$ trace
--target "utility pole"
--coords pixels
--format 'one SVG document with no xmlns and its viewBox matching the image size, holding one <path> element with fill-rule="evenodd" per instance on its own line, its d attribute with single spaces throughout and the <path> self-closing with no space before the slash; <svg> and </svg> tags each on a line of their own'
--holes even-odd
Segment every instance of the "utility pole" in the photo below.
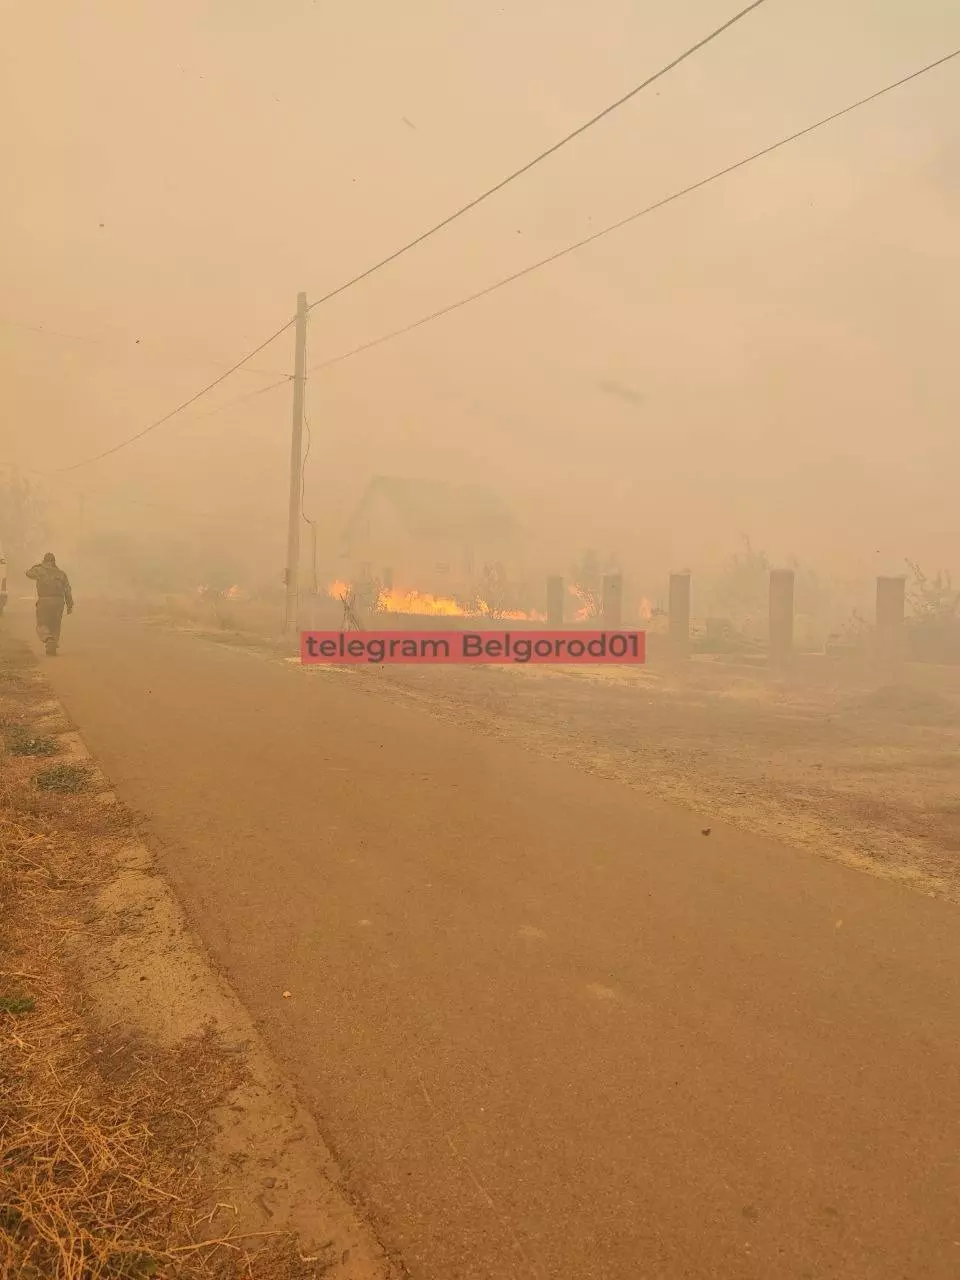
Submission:
<svg viewBox="0 0 960 1280">
<path fill-rule="evenodd" d="M 317 539 L 316 524 L 315 520 L 310 520 L 311 538 L 312 594 L 316 597 L 319 593 L 318 565 L 317 560 Z"/>
<path fill-rule="evenodd" d="M 302 440 L 304 411 L 306 335 L 308 309 L 306 293 L 298 293 L 295 333 L 295 364 L 293 384 L 293 406 L 290 469 L 288 536 L 286 578 L 286 604 L 284 622 L 284 631 L 296 630 L 298 623 L 302 462 Z"/>
</svg>

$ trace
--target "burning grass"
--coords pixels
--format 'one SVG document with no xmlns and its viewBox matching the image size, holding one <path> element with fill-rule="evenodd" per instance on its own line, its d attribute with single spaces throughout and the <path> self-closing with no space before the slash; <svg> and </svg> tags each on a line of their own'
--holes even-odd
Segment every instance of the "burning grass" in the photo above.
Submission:
<svg viewBox="0 0 960 1280">
<path fill-rule="evenodd" d="M 120 1025 L 105 1029 L 94 1023 L 70 942 L 84 935 L 97 946 L 96 892 L 113 874 L 106 848 L 129 831 L 133 820 L 118 806 L 102 807 L 93 796 L 64 787 L 37 793 L 38 758 L 8 751 L 0 760 L 0 1280 L 143 1280 L 147 1277 L 217 1280 L 301 1280 L 323 1274 L 318 1262 L 300 1260 L 294 1239 L 274 1232 L 256 1240 L 215 1227 L 227 1193 L 207 1183 L 205 1152 L 213 1111 L 243 1079 L 242 1062 L 223 1051 L 209 1030 L 169 1052 L 134 1040 Z M 27 676 L 21 653 L 0 637 L 0 669 L 23 677 L 0 685 L 0 712 L 23 721 L 42 696 L 42 686 Z"/>
<path fill-rule="evenodd" d="M 444 596 L 413 589 L 380 586 L 376 584 L 358 587 L 344 581 L 336 580 L 327 586 L 327 595 L 346 604 L 365 604 L 371 613 L 439 618 L 443 617 L 500 621 L 542 621 L 545 617 L 537 612 L 510 608 L 500 601 L 488 601 L 480 595 L 469 601 L 452 596 Z"/>
</svg>

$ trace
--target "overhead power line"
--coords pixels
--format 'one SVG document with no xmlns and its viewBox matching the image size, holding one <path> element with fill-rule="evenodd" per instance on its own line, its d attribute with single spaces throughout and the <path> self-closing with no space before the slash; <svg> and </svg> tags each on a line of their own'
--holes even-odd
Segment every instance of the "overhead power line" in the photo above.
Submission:
<svg viewBox="0 0 960 1280">
<path fill-rule="evenodd" d="M 139 339 L 123 342 L 67 332 L 0 316 L 0 325 L 40 334 L 45 336 L 96 347 L 127 356 L 178 367 L 188 365 L 224 368 L 223 362 L 208 360 L 170 357 L 156 353 L 150 345 L 142 345 Z M 263 376 L 276 375 L 276 371 L 253 367 L 244 367 L 242 372 Z"/>
<path fill-rule="evenodd" d="M 221 413 L 246 403 L 280 387 L 289 384 L 293 379 L 293 375 L 287 375 L 268 384 L 202 413 L 191 415 L 186 421 L 195 421 Z M 73 467 L 60 469 L 56 471 L 42 470 L 35 468 L 24 468 L 31 473 L 35 475 L 43 475 L 58 474 L 65 470 L 73 470 L 82 465 L 82 463 Z"/>
<path fill-rule="evenodd" d="M 293 325 L 295 320 L 291 319 L 251 351 L 212 381 L 181 403 L 134 434 L 122 440 L 113 446 L 97 454 L 67 466 L 53 469 L 49 474 L 59 474 L 72 471 L 101 460 L 136 442 L 186 409 L 223 382 L 230 376 L 267 347 Z M 286 377 L 271 385 L 277 386 L 290 379 Z M 251 394 L 255 396 L 272 388 L 267 387 Z M 241 399 L 250 399 L 250 394 Z"/>
<path fill-rule="evenodd" d="M 306 435 L 306 447 L 303 454 L 300 473 L 300 513 L 303 520 L 310 524 L 316 523 L 311 517 L 307 516 L 304 508 L 305 490 L 305 472 L 312 445 L 312 435 L 308 418 L 304 413 L 304 424 Z"/>
<path fill-rule="evenodd" d="M 272 382 L 207 411 L 201 414 L 191 415 L 188 420 L 195 420 L 217 414 L 246 403 L 293 381 L 293 375 L 285 375 Z"/>
<path fill-rule="evenodd" d="M 767 1 L 753 0 L 746 7 L 659 70 L 545 150 L 430 228 L 380 261 L 310 304 L 310 311 L 344 292 L 403 255 L 480 204 L 619 108 Z M 104 459 L 136 442 L 183 411 L 234 373 L 295 323 L 292 319 L 280 329 L 211 382 L 169 412 L 107 450 L 66 467 L 55 469 L 54 474 L 78 469 Z"/>
<path fill-rule="evenodd" d="M 614 112 L 714 40 L 754 10 L 760 7 L 767 0 L 754 0 L 750 4 L 656 72 L 521 166 L 422 233 L 373 265 L 310 304 L 310 311 L 331 300 L 393 262 L 497 193 Z"/>
<path fill-rule="evenodd" d="M 401 327 L 312 366 L 310 372 L 330 367 L 410 332 L 487 296 L 533 273 L 682 198 L 827 125 L 960 56 L 960 48 L 812 124 L 769 145 L 736 162 L 668 195 L 641 209 L 471 294 Z"/>
</svg>

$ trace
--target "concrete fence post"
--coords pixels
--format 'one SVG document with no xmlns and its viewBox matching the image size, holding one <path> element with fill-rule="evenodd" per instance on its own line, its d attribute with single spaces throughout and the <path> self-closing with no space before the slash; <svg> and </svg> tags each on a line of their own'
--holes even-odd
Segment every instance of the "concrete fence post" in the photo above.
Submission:
<svg viewBox="0 0 960 1280">
<path fill-rule="evenodd" d="M 622 575 L 618 573 L 603 575 L 602 584 L 602 623 L 605 628 L 619 628 L 622 624 Z"/>
<path fill-rule="evenodd" d="M 878 576 L 876 583 L 876 637 L 878 653 L 882 658 L 892 660 L 902 656 L 904 636 L 905 606 L 905 578 L 901 576 Z"/>
<path fill-rule="evenodd" d="M 547 604 L 547 622 L 549 626 L 562 627 L 564 620 L 564 581 L 562 576 L 548 576 L 546 584 Z"/>
<path fill-rule="evenodd" d="M 791 657 L 793 650 L 795 574 L 793 570 L 785 569 L 775 569 L 770 571 L 769 590 L 769 656 L 771 663 L 779 665 L 787 662 Z"/>
<path fill-rule="evenodd" d="M 669 580 L 668 609 L 668 634 L 671 652 L 676 656 L 684 657 L 688 654 L 690 646 L 691 602 L 691 574 L 687 571 L 670 573 Z"/>
</svg>

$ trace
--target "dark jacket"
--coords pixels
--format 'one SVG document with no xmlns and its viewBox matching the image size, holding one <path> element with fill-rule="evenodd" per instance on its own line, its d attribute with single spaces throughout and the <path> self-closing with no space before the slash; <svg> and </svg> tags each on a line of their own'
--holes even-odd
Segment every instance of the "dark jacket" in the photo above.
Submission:
<svg viewBox="0 0 960 1280">
<path fill-rule="evenodd" d="M 68 610 L 73 609 L 73 600 L 71 588 L 67 575 L 58 566 L 40 563 L 35 565 L 26 571 L 26 576 L 36 582 L 38 598 L 51 598 L 63 600 Z"/>
</svg>

